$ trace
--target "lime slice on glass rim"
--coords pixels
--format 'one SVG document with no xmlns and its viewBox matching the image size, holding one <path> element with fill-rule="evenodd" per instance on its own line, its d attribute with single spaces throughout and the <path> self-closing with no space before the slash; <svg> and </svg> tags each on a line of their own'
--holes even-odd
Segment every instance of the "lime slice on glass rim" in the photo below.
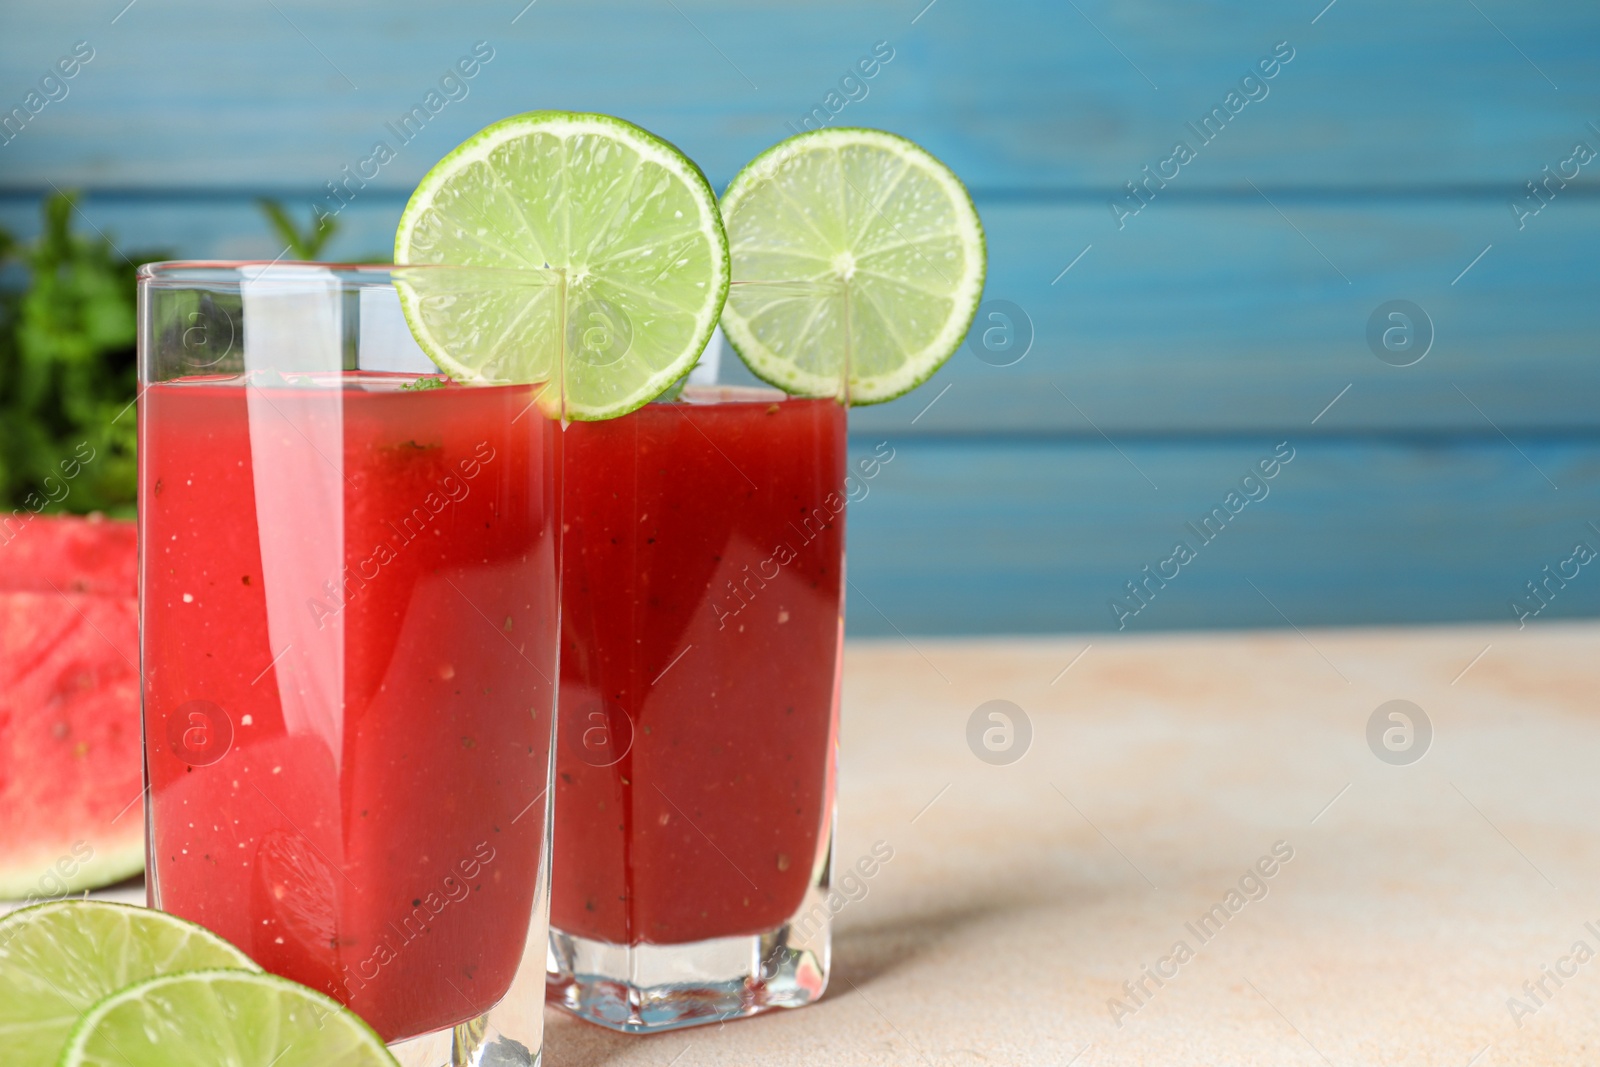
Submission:
<svg viewBox="0 0 1600 1067">
<path fill-rule="evenodd" d="M 849 347 L 848 400 L 855 405 L 884 402 L 903 395 L 929 378 L 960 347 L 975 314 L 984 285 L 986 256 L 983 228 L 966 188 L 946 166 L 915 143 L 884 131 L 856 128 L 825 128 L 791 137 L 756 157 L 731 181 L 721 200 L 735 281 L 834 283 L 842 288 L 844 300 L 830 299 L 824 286 L 808 297 L 799 287 L 734 285 L 722 319 L 726 336 L 754 374 L 793 395 L 832 395 L 839 391 L 839 375 L 827 354 L 842 336 Z"/>
<path fill-rule="evenodd" d="M 61 1067 L 389 1067 L 398 1065 L 373 1029 L 335 1001 L 308 988 L 273 975 L 232 970 L 202 970 L 156 977 L 133 985 L 101 1000 L 79 1021 L 60 1059 Z"/>
<path fill-rule="evenodd" d="M 232 968 L 256 972 L 260 968 L 237 948 L 203 928 L 159 911 L 107 902 L 72 900 L 47 903 L 13 912 L 0 921 L 0 1039 L 7 1067 L 54 1067 L 75 1023 L 96 1001 L 135 982 L 163 973 L 204 968 Z"/>
<path fill-rule="evenodd" d="M 649 402 L 689 371 L 708 342 L 724 305 L 730 272 L 727 242 L 713 191 L 696 165 L 671 144 L 633 124 L 605 115 L 540 110 L 502 120 L 480 131 L 437 163 L 417 187 L 401 217 L 394 250 L 395 263 L 561 272 L 563 283 L 552 296 L 532 294 L 525 286 L 465 292 L 458 283 L 431 281 L 428 271 L 396 272 L 402 305 L 420 348 L 456 379 L 553 383 L 539 394 L 545 412 L 585 421 L 617 417 Z M 435 284 L 456 286 L 452 293 L 433 294 Z"/>
</svg>

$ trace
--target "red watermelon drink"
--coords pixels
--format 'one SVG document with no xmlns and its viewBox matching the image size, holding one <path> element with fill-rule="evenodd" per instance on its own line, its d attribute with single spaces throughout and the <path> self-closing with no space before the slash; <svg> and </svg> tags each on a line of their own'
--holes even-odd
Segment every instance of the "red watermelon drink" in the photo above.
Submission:
<svg viewBox="0 0 1600 1067">
<path fill-rule="evenodd" d="M 536 387 L 447 384 L 436 376 L 367 369 L 402 362 L 404 333 L 380 330 L 394 299 L 385 274 L 292 266 L 232 279 L 239 296 L 196 301 L 196 268 L 161 267 L 145 272 L 151 349 L 140 409 L 142 642 L 152 904 L 224 935 L 266 968 L 336 997 L 360 1014 L 390 1043 L 474 1022 L 474 1040 L 539 1047 L 492 1013 L 520 985 L 514 1016 L 524 1018 L 542 972 L 546 807 L 556 670 L 556 468 L 560 429 L 534 409 Z M 201 319 L 208 334 L 198 355 L 161 324 Z M 243 319 L 244 353 L 221 352 L 229 317 Z M 346 369 L 350 332 L 385 340 L 359 346 L 361 369 Z"/>
<path fill-rule="evenodd" d="M 834 398 L 787 398 L 775 390 L 690 387 L 680 403 L 654 403 L 613 421 L 574 424 L 567 429 L 561 685 L 552 924 L 556 1002 L 605 1025 L 637 1031 L 754 1009 L 756 1002 L 803 1002 L 819 993 L 826 951 L 791 925 L 823 876 L 830 849 L 843 597 L 846 408 Z M 752 954 L 760 954 L 766 975 L 752 970 Z"/>
<path fill-rule="evenodd" d="M 550 987 L 554 1003 L 594 1023 L 631 1033 L 663 1030 L 814 1003 L 825 989 L 830 961 L 830 918 L 893 851 L 887 843 L 842 868 L 834 890 L 831 840 L 842 628 L 846 406 L 892 401 L 926 382 L 963 342 L 981 298 L 986 259 L 980 220 L 959 180 L 939 161 L 904 138 L 871 129 L 831 128 L 798 135 L 760 154 L 735 177 L 718 201 L 728 241 L 732 277 L 720 324 L 746 369 L 780 391 L 758 397 L 726 391 L 642 407 L 611 422 L 568 429 L 563 548 L 563 627 Z"/>
</svg>

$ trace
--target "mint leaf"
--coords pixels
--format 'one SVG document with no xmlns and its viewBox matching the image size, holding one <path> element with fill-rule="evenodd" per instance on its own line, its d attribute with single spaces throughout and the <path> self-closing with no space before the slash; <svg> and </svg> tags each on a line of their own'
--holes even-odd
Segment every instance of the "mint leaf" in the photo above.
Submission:
<svg viewBox="0 0 1600 1067">
<path fill-rule="evenodd" d="M 122 516 L 133 515 L 136 481 L 136 300 L 135 267 L 104 235 L 84 236 L 74 231 L 75 202 L 70 194 L 56 194 L 43 203 L 43 231 L 34 241 L 19 245 L 8 236 L 0 237 L 0 267 L 19 265 L 29 280 L 26 289 L 0 292 L 0 509 L 82 513 L 99 510 Z"/>
</svg>

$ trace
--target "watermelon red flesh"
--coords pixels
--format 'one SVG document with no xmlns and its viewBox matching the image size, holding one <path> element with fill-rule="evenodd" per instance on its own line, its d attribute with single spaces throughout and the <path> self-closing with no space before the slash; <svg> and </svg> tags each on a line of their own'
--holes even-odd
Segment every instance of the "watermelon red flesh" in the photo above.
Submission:
<svg viewBox="0 0 1600 1067">
<path fill-rule="evenodd" d="M 28 591 L 41 592 L 78 592 L 130 598 L 137 596 L 136 523 L 96 517 L 19 517 L 0 514 L 0 592 Z"/>
<path fill-rule="evenodd" d="M 144 858 L 136 595 L 131 577 L 136 571 L 133 524 L 79 519 L 36 519 L 9 543 L 0 544 L 0 899 L 39 899 L 122 880 L 142 869 Z"/>
</svg>

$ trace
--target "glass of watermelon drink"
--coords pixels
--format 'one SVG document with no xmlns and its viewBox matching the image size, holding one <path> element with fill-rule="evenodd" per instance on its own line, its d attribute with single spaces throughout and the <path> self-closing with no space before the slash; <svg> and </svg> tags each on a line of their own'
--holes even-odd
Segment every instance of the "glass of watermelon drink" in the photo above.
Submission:
<svg viewBox="0 0 1600 1067">
<path fill-rule="evenodd" d="M 554 1003 L 590 1021 L 625 1032 L 647 1032 L 810 1003 L 823 993 L 829 962 L 828 874 L 831 856 L 844 590 L 844 510 L 853 483 L 846 475 L 845 345 L 829 330 L 807 336 L 813 388 L 796 392 L 767 388 L 715 341 L 682 390 L 616 419 L 570 424 L 564 442 L 563 609 L 549 996 Z M 823 284 L 734 282 L 728 304 L 792 301 L 823 307 L 836 304 L 837 289 Z"/>
<path fill-rule="evenodd" d="M 548 896 L 548 810 L 558 637 L 559 424 L 541 414 L 539 386 L 447 381 L 417 347 L 402 311 L 449 321 L 452 307 L 502 300 L 535 309 L 559 298 L 560 278 L 543 271 L 170 262 L 141 268 L 139 443 L 141 642 L 151 905 L 201 924 L 231 941 L 267 969 L 333 996 L 367 1019 L 406 1065 L 533 1064 L 540 1058 Z M 560 318 L 531 314 L 507 347 L 560 346 L 539 324 Z"/>
</svg>

